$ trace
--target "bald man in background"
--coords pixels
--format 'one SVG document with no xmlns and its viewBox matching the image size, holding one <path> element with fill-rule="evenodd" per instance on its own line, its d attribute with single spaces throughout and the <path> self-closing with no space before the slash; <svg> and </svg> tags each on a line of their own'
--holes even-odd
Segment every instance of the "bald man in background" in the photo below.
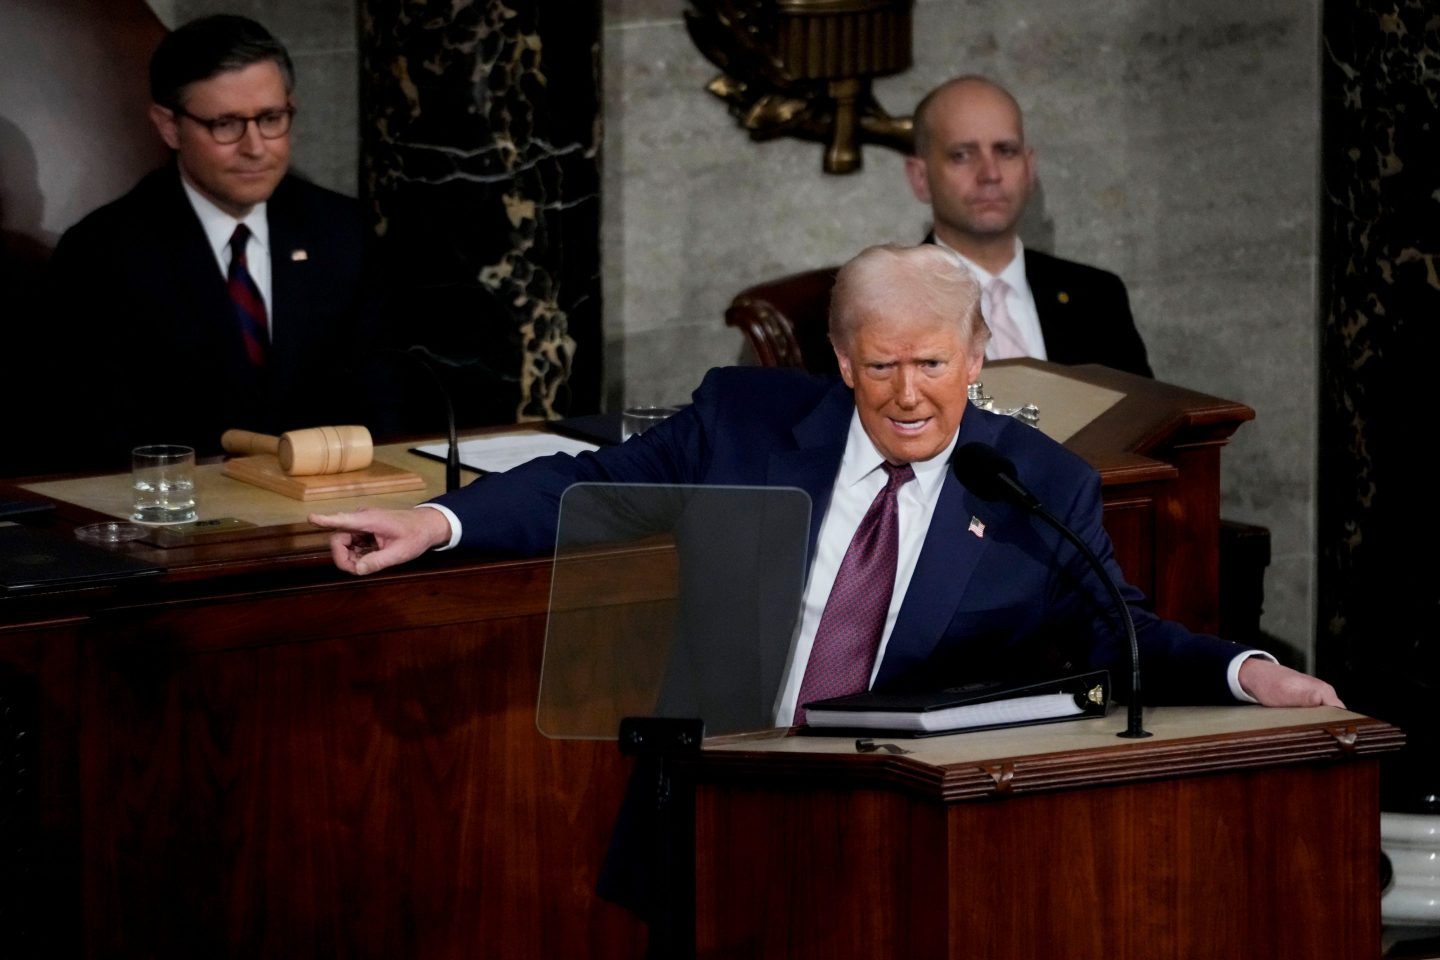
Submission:
<svg viewBox="0 0 1440 960">
<path fill-rule="evenodd" d="M 934 224 L 928 240 L 958 253 L 982 286 L 982 312 L 993 333 L 985 358 L 1033 357 L 1063 364 L 1095 363 L 1144 376 L 1153 376 L 1144 344 L 1135 327 L 1124 285 L 1115 274 L 1025 248 L 1018 235 L 1018 224 L 1037 181 L 1034 149 L 1026 143 L 1020 106 L 1008 91 L 981 76 L 954 77 L 928 94 L 915 110 L 915 152 L 905 163 L 906 177 L 917 199 L 931 206 Z"/>
</svg>

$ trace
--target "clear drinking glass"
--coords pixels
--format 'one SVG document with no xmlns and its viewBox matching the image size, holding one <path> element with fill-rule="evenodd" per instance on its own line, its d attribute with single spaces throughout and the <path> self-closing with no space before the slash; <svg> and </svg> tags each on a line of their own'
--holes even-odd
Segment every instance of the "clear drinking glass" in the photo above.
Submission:
<svg viewBox="0 0 1440 960">
<path fill-rule="evenodd" d="M 134 448 L 132 455 L 133 520 L 143 523 L 160 524 L 188 522 L 197 519 L 195 495 L 195 453 L 192 447 L 177 445 L 148 445 Z"/>
<path fill-rule="evenodd" d="M 645 431 L 678 412 L 678 408 L 669 406 L 636 406 L 625 408 L 622 413 L 622 441 Z"/>
</svg>

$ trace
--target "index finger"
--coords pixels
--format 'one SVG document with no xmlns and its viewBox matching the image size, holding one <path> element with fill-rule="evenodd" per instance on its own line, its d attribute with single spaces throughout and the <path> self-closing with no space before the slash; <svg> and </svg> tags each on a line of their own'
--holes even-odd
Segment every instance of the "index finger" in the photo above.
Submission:
<svg viewBox="0 0 1440 960">
<path fill-rule="evenodd" d="M 331 529 L 354 530 L 367 530 L 368 528 L 364 520 L 364 510 L 332 514 L 322 514 L 312 513 L 308 515 L 308 521 L 314 525 Z"/>
</svg>

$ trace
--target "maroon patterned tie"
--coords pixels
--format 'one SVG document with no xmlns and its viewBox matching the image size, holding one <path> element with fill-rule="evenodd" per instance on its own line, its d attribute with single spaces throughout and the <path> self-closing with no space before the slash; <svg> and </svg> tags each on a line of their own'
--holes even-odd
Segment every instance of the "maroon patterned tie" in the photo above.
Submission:
<svg viewBox="0 0 1440 960">
<path fill-rule="evenodd" d="M 803 703 L 860 692 L 867 689 L 893 592 L 898 552 L 898 490 L 915 475 L 910 464 L 898 466 L 883 462 L 882 466 L 889 478 L 864 515 L 846 552 L 821 617 L 803 679 L 795 713 L 795 724 L 804 724 Z"/>
</svg>

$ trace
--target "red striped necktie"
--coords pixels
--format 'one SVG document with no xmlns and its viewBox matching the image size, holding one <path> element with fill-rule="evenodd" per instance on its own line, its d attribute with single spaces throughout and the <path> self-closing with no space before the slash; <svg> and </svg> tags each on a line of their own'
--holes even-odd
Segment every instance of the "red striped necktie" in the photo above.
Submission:
<svg viewBox="0 0 1440 960">
<path fill-rule="evenodd" d="M 265 365 L 269 342 L 268 323 L 265 303 L 255 282 L 248 269 L 247 252 L 250 230 L 242 223 L 237 225 L 230 242 L 232 252 L 227 280 L 229 294 L 242 335 L 250 362 L 259 369 Z"/>
<path fill-rule="evenodd" d="M 898 490 L 915 475 L 911 466 L 881 463 L 889 478 L 859 524 L 841 564 L 818 627 L 800 689 L 794 723 L 804 723 L 803 703 L 866 691 L 892 598 L 898 555 Z"/>
</svg>

